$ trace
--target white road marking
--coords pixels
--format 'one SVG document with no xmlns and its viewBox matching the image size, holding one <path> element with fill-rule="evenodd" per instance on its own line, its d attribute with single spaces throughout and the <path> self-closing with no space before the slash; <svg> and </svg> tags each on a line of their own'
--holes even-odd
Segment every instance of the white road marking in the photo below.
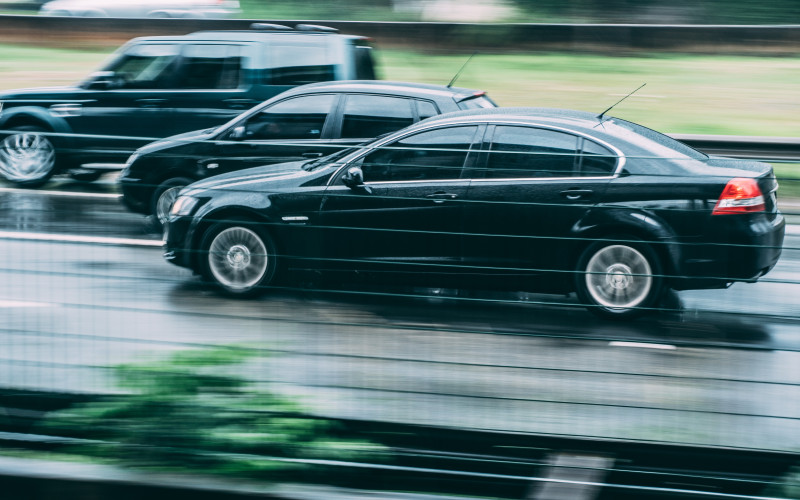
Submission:
<svg viewBox="0 0 800 500">
<path fill-rule="evenodd" d="M 8 300 L 0 300 L 0 308 L 5 308 L 28 307 L 45 307 L 50 306 L 50 304 L 35 302 L 31 302 Z"/>
<path fill-rule="evenodd" d="M 633 342 L 615 341 L 609 342 L 609 346 L 618 347 L 625 347 L 648 348 L 652 349 L 673 350 L 677 350 L 677 347 L 673 345 L 663 344 L 645 343 Z"/>
<path fill-rule="evenodd" d="M 11 239 L 35 241 L 47 241 L 73 243 L 90 243 L 114 245 L 154 247 L 161 247 L 163 244 L 161 240 L 151 240 L 127 238 L 107 237 L 99 237 L 72 235 L 66 235 L 42 233 L 12 232 L 8 231 L 0 231 L 0 239 Z"/>
<path fill-rule="evenodd" d="M 40 190 L 33 191 L 29 189 L 12 188 L 0 187 L 0 192 L 18 193 L 35 194 L 40 195 L 55 196 L 87 198 L 95 198 L 118 199 L 123 196 L 120 194 L 73 192 L 62 191 Z"/>
</svg>

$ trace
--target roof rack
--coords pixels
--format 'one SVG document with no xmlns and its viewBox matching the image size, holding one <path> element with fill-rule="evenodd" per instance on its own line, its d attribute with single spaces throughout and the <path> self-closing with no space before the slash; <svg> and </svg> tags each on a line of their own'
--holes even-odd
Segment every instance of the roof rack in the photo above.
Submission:
<svg viewBox="0 0 800 500">
<path fill-rule="evenodd" d="M 250 24 L 250 29 L 254 30 L 271 31 L 290 31 L 293 29 L 288 26 L 278 24 L 264 23 L 257 22 Z"/>
</svg>

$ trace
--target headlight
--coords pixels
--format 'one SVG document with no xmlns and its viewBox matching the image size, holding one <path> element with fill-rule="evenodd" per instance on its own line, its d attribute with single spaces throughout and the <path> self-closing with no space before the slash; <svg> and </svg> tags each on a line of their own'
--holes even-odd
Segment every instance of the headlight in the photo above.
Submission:
<svg viewBox="0 0 800 500">
<path fill-rule="evenodd" d="M 129 157 L 126 162 L 124 167 L 120 175 L 122 177 L 126 177 L 130 174 L 131 166 L 137 159 L 139 156 L 138 150 L 131 155 Z"/>
<path fill-rule="evenodd" d="M 186 216 L 190 215 L 200 200 L 191 196 L 179 196 L 172 205 L 170 212 L 170 216 Z"/>
</svg>

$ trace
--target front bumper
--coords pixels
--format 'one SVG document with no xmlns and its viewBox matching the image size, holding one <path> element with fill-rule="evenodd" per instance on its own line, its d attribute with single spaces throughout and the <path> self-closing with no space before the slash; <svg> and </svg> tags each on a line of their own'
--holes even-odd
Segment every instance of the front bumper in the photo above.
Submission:
<svg viewBox="0 0 800 500">
<path fill-rule="evenodd" d="M 163 240 L 164 256 L 166 261 L 178 266 L 189 268 L 195 270 L 197 259 L 195 259 L 191 238 L 192 217 L 171 217 L 164 228 Z"/>
</svg>

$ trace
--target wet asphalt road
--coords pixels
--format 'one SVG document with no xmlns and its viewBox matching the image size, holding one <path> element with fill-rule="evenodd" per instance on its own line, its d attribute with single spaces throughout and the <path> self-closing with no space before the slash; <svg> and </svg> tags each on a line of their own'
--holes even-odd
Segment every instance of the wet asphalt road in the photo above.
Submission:
<svg viewBox="0 0 800 500">
<path fill-rule="evenodd" d="M 53 183 L 42 191 L 0 190 L 0 248 L 5 256 L 0 271 L 0 386 L 73 391 L 114 391 L 108 367 L 123 362 L 159 357 L 178 349 L 236 344 L 272 352 L 268 362 L 253 363 L 247 375 L 300 398 L 316 412 L 337 416 L 521 431 L 791 450 L 800 450 L 800 292 L 800 231 L 790 230 L 781 263 L 760 283 L 735 285 L 727 290 L 678 292 L 677 311 L 622 324 L 598 320 L 576 305 L 574 298 L 530 295 L 491 295 L 451 296 L 448 291 L 415 290 L 394 297 L 362 290 L 347 292 L 284 290 L 255 300 L 239 301 L 220 297 L 185 270 L 162 261 L 158 235 L 144 218 L 124 210 L 110 184 Z M 74 236 L 114 239 L 78 241 Z M 94 195 L 66 195 L 71 190 Z"/>
</svg>

